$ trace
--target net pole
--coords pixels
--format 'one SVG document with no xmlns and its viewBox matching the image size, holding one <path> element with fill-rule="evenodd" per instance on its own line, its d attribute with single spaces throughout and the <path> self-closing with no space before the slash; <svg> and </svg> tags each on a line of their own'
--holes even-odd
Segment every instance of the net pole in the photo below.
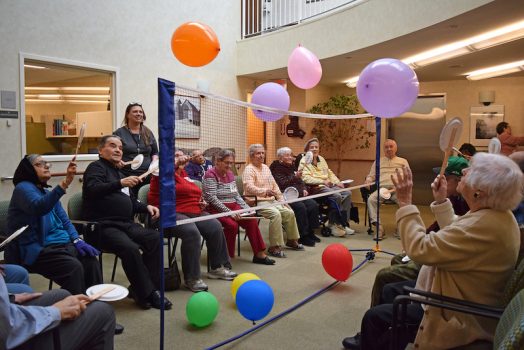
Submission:
<svg viewBox="0 0 524 350">
<path fill-rule="evenodd" d="M 375 182 L 377 194 L 377 207 L 376 212 L 377 216 L 376 221 L 376 232 L 375 239 L 377 246 L 379 241 L 379 235 L 380 215 L 379 210 L 380 212 L 380 191 L 379 193 L 380 185 L 380 158 L 381 136 L 381 117 L 375 117 L 376 129 L 376 151 L 375 174 Z"/>
</svg>

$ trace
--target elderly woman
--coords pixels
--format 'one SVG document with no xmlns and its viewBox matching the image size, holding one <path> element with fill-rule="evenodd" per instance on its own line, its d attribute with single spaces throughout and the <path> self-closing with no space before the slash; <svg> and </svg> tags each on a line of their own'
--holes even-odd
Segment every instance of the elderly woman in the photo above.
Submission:
<svg viewBox="0 0 524 350">
<path fill-rule="evenodd" d="M 311 152 L 313 156 L 311 164 L 306 164 L 306 156 L 301 159 L 298 170 L 302 172 L 302 179 L 308 186 L 310 194 L 325 193 L 344 188 L 343 184 L 331 170 L 323 157 L 319 155 L 319 148 L 320 146 L 318 138 L 312 138 L 305 143 L 304 152 Z M 331 205 L 331 209 L 328 215 L 329 221 L 329 225 L 332 235 L 340 237 L 347 235 L 352 235 L 356 232 L 349 227 L 349 220 L 350 210 L 352 206 L 351 199 L 351 191 L 345 192 L 338 192 L 326 197 Z"/>
<path fill-rule="evenodd" d="M 215 167 L 207 170 L 203 177 L 203 194 L 211 213 L 226 212 L 236 210 L 249 208 L 238 192 L 235 177 L 231 170 L 235 160 L 233 151 L 223 149 L 217 154 Z M 218 218 L 223 227 L 226 239 L 229 255 L 232 259 L 235 254 L 235 244 L 239 226 L 244 228 L 249 239 L 254 255 L 252 261 L 257 264 L 271 265 L 276 264 L 274 260 L 269 258 L 265 253 L 266 247 L 258 226 L 258 220 L 254 219 L 243 219 L 240 215 L 236 215 Z"/>
<path fill-rule="evenodd" d="M 122 152 L 123 150 L 122 160 L 120 165 L 122 173 L 126 176 L 138 176 L 147 171 L 152 161 L 158 158 L 158 146 L 152 131 L 148 127 L 143 124 L 146 119 L 146 115 L 141 104 L 137 103 L 130 103 L 125 110 L 125 117 L 123 122 L 123 126 L 114 131 L 113 134 L 119 136 L 122 142 Z M 143 155 L 143 163 L 136 169 L 131 169 L 130 165 L 124 166 L 124 163 L 132 160 L 139 154 Z M 134 192 L 136 197 L 141 186 L 150 182 L 150 175 L 137 185 L 129 189 Z"/>
<path fill-rule="evenodd" d="M 293 210 L 287 205 L 278 203 L 283 200 L 283 196 L 279 189 L 277 184 L 274 179 L 268 166 L 264 164 L 265 156 L 265 150 L 263 145 L 259 144 L 251 144 L 249 148 L 250 163 L 245 168 L 242 176 L 243 180 L 244 194 L 256 197 L 259 202 L 275 204 L 267 208 L 259 209 L 258 214 L 269 220 L 269 236 L 270 246 L 268 249 L 268 254 L 275 257 L 283 258 L 287 257 L 282 248 L 284 245 L 284 228 L 286 236 L 286 241 L 285 246 L 290 249 L 298 251 L 305 251 L 304 246 L 298 242 L 299 236 L 298 228 Z"/>
<path fill-rule="evenodd" d="M 76 173 L 76 165 L 73 161 L 69 163 L 65 178 L 50 191 L 46 189 L 51 176 L 50 171 L 51 164 L 44 161 L 40 155 L 33 154 L 24 157 L 16 169 L 13 180 L 15 186 L 8 210 L 7 224 L 10 234 L 23 226 L 29 225 L 24 233 L 8 246 L 6 253 L 6 260 L 10 263 L 23 265 L 28 271 L 40 274 L 52 280 L 74 295 L 84 293 L 87 287 L 97 284 L 102 283 L 102 276 L 99 264 L 96 257 L 99 253 L 96 249 L 83 241 L 68 218 L 61 204 L 60 200 L 73 180 Z"/>
<path fill-rule="evenodd" d="M 302 170 L 295 171 L 291 149 L 288 147 L 283 147 L 277 150 L 277 154 L 278 160 L 273 161 L 270 167 L 271 172 L 281 191 L 284 192 L 287 188 L 291 187 L 297 190 L 299 197 L 304 197 L 308 195 L 302 176 Z M 300 236 L 299 242 L 306 246 L 315 246 L 315 242 L 321 240 L 315 236 L 313 230 L 320 226 L 319 217 L 319 207 L 317 202 L 312 199 L 305 199 L 299 202 L 289 203 L 295 214 Z"/>
<path fill-rule="evenodd" d="M 503 290 L 515 267 L 520 243 L 519 230 L 511 211 L 521 200 L 524 188 L 523 174 L 513 161 L 501 155 L 477 153 L 472 159 L 470 168 L 465 169 L 457 188 L 471 209 L 462 217 L 455 217 L 450 200 L 446 198 L 447 184 L 445 177 L 437 177 L 431 186 L 435 201 L 430 205 L 440 227 L 439 231 L 426 234 L 418 209 L 412 203 L 412 176 L 410 168 L 396 169 L 396 176 L 393 180 L 397 193 L 399 207 L 396 216 L 404 248 L 410 257 L 423 265 L 417 280 L 417 288 L 451 297 L 494 306 L 502 308 Z M 407 311 L 408 323 L 419 324 L 414 346 L 423 349 L 445 349 L 458 347 L 480 340 L 492 341 L 497 321 L 489 319 L 417 304 L 409 304 Z M 367 311 L 362 321 L 361 337 L 345 338 L 343 344 L 348 349 L 382 349 L 387 347 L 390 334 L 388 330 L 392 322 L 392 304 L 382 304 Z M 402 339 L 402 346 L 414 339 Z"/>
<path fill-rule="evenodd" d="M 211 270 L 207 273 L 210 279 L 232 280 L 238 275 L 231 270 L 231 266 L 226 248 L 226 244 L 222 227 L 219 221 L 215 219 L 202 221 L 180 225 L 170 228 L 175 236 L 181 239 L 182 268 L 186 287 L 193 292 L 206 291 L 208 287 L 201 278 L 200 263 L 200 252 L 201 236 L 206 241 L 210 266 Z M 206 203 L 202 201 L 202 190 L 190 180 L 184 168 L 190 158 L 178 149 L 175 153 L 175 167 L 176 217 L 176 221 L 207 215 L 208 213 L 202 211 Z M 157 207 L 159 206 L 159 180 L 157 176 L 152 176 L 150 190 L 148 194 L 148 203 Z"/>
</svg>

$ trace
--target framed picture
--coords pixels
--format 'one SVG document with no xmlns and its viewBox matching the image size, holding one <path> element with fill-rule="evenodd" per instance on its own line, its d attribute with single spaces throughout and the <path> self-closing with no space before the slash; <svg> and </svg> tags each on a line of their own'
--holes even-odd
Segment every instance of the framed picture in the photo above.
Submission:
<svg viewBox="0 0 524 350">
<path fill-rule="evenodd" d="M 175 95 L 175 138 L 182 139 L 200 139 L 201 109 L 200 97 L 181 95 Z"/>
<path fill-rule="evenodd" d="M 496 129 L 497 124 L 504 120 L 504 105 L 491 105 L 489 106 L 471 107 L 470 114 L 470 143 L 476 146 L 488 146 L 490 139 L 497 136 Z"/>
</svg>

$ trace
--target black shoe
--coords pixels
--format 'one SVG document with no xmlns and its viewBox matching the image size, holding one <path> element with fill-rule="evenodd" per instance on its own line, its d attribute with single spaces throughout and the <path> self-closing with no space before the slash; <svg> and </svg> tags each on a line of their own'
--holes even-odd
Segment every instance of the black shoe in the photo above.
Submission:
<svg viewBox="0 0 524 350">
<path fill-rule="evenodd" d="M 300 239 L 297 241 L 305 246 L 314 247 L 315 245 L 315 241 L 311 238 L 309 236 L 305 236 L 305 237 L 298 238 Z"/>
<path fill-rule="evenodd" d="M 319 243 L 321 242 L 321 239 L 316 236 L 315 234 L 311 234 L 310 237 L 314 242 Z"/>
<path fill-rule="evenodd" d="M 124 330 L 124 326 L 123 326 L 120 324 L 116 323 L 115 326 L 114 334 L 117 335 L 122 334 Z"/>
<path fill-rule="evenodd" d="M 361 348 L 361 335 L 362 334 L 358 333 L 353 337 L 348 337 L 343 339 L 342 343 L 345 349 L 356 350 L 360 350 Z"/>
<path fill-rule="evenodd" d="M 147 300 L 145 300 L 139 299 L 134 290 L 132 286 L 129 286 L 128 288 L 129 292 L 128 297 L 129 298 L 133 299 L 137 305 L 146 310 L 151 308 L 151 303 Z"/>
<path fill-rule="evenodd" d="M 252 262 L 256 264 L 270 265 L 274 265 L 275 264 L 275 260 L 271 259 L 267 256 L 264 258 L 260 258 L 256 256 L 253 256 Z"/>
<path fill-rule="evenodd" d="M 154 290 L 148 298 L 150 303 L 151 307 L 158 309 L 161 309 L 161 301 L 162 301 L 160 292 L 158 290 Z M 164 310 L 168 310 L 172 308 L 172 304 L 168 299 L 164 297 Z"/>
</svg>

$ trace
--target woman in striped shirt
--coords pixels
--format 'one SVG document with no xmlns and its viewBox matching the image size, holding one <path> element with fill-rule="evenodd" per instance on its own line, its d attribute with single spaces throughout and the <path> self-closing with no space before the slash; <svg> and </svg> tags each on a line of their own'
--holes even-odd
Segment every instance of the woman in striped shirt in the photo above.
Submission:
<svg viewBox="0 0 524 350">
<path fill-rule="evenodd" d="M 249 208 L 238 192 L 234 175 L 230 168 L 234 165 L 234 153 L 229 150 L 223 149 L 216 155 L 216 163 L 214 168 L 207 170 L 203 178 L 203 196 L 208 205 L 208 209 L 210 213 L 225 212 L 242 209 Z M 253 252 L 253 263 L 268 265 L 272 265 L 276 262 L 267 256 L 265 252 L 266 247 L 258 226 L 258 221 L 255 219 L 244 219 L 238 214 L 235 215 L 218 218 L 223 227 L 227 243 L 228 252 L 230 257 L 234 258 L 236 236 L 238 232 L 238 226 L 244 228 L 249 239 Z"/>
</svg>

